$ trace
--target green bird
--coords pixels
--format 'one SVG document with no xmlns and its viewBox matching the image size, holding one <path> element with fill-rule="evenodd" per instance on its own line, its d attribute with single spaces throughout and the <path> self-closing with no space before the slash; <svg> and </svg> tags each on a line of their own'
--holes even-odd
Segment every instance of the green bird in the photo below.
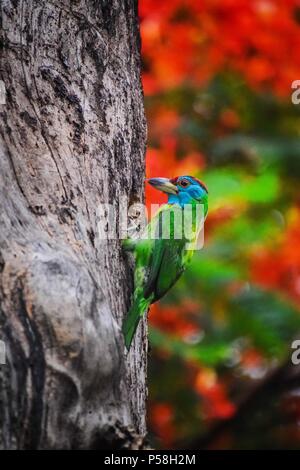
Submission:
<svg viewBox="0 0 300 470">
<path fill-rule="evenodd" d="M 202 182 L 193 176 L 180 176 L 172 179 L 162 178 L 153 178 L 148 180 L 149 184 L 168 195 L 168 202 L 162 206 L 147 226 L 142 237 L 137 240 L 129 239 L 125 240 L 123 245 L 125 250 L 132 251 L 135 257 L 134 290 L 132 305 L 123 323 L 123 331 L 126 348 L 129 350 L 140 319 L 148 310 L 151 304 L 163 297 L 176 282 L 182 274 L 193 256 L 199 234 L 208 211 L 208 190 Z"/>
</svg>

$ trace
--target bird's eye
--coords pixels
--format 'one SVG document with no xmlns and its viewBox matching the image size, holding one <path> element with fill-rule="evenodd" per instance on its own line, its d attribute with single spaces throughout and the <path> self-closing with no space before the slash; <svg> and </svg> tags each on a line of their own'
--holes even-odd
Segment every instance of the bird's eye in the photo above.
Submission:
<svg viewBox="0 0 300 470">
<path fill-rule="evenodd" d="M 188 180 L 184 179 L 182 180 L 180 180 L 179 183 L 180 186 L 185 187 L 189 186 L 190 182 Z"/>
</svg>

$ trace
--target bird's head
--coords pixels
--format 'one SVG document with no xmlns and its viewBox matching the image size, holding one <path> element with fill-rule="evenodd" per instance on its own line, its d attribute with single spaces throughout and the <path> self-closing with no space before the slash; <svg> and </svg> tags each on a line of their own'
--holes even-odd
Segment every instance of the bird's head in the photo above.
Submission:
<svg viewBox="0 0 300 470">
<path fill-rule="evenodd" d="M 148 183 L 155 188 L 167 194 L 169 203 L 178 204 L 181 206 L 195 202 L 199 202 L 207 205 L 207 200 L 208 192 L 207 188 L 203 182 L 196 178 L 192 176 L 178 176 L 171 179 L 165 178 L 152 178 L 148 180 Z"/>
</svg>

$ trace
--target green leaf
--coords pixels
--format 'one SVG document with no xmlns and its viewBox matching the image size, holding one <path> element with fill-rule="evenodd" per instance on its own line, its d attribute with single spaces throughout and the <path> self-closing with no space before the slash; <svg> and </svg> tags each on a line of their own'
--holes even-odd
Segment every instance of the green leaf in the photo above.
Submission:
<svg viewBox="0 0 300 470">
<path fill-rule="evenodd" d="M 215 366 L 223 363 L 231 357 L 232 349 L 230 344 L 223 342 L 216 343 L 216 342 L 208 344 L 204 341 L 196 345 L 189 345 L 180 340 L 162 332 L 156 328 L 151 327 L 149 333 L 150 341 L 153 346 L 186 360 L 193 360 L 208 366 Z"/>
</svg>

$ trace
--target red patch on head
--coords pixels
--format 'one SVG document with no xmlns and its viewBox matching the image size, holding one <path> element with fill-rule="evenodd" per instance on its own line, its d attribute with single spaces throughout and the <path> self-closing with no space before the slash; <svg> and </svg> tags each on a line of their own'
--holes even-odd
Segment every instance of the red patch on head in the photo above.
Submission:
<svg viewBox="0 0 300 470">
<path fill-rule="evenodd" d="M 179 177 L 177 176 L 173 177 L 175 178 L 170 179 L 170 181 L 172 184 L 176 184 L 178 180 Z"/>
<path fill-rule="evenodd" d="M 206 185 L 201 181 L 197 178 L 193 177 L 190 177 L 197 182 L 198 182 L 198 183 L 202 188 L 206 190 L 207 194 L 208 193 L 208 189 Z"/>
</svg>

